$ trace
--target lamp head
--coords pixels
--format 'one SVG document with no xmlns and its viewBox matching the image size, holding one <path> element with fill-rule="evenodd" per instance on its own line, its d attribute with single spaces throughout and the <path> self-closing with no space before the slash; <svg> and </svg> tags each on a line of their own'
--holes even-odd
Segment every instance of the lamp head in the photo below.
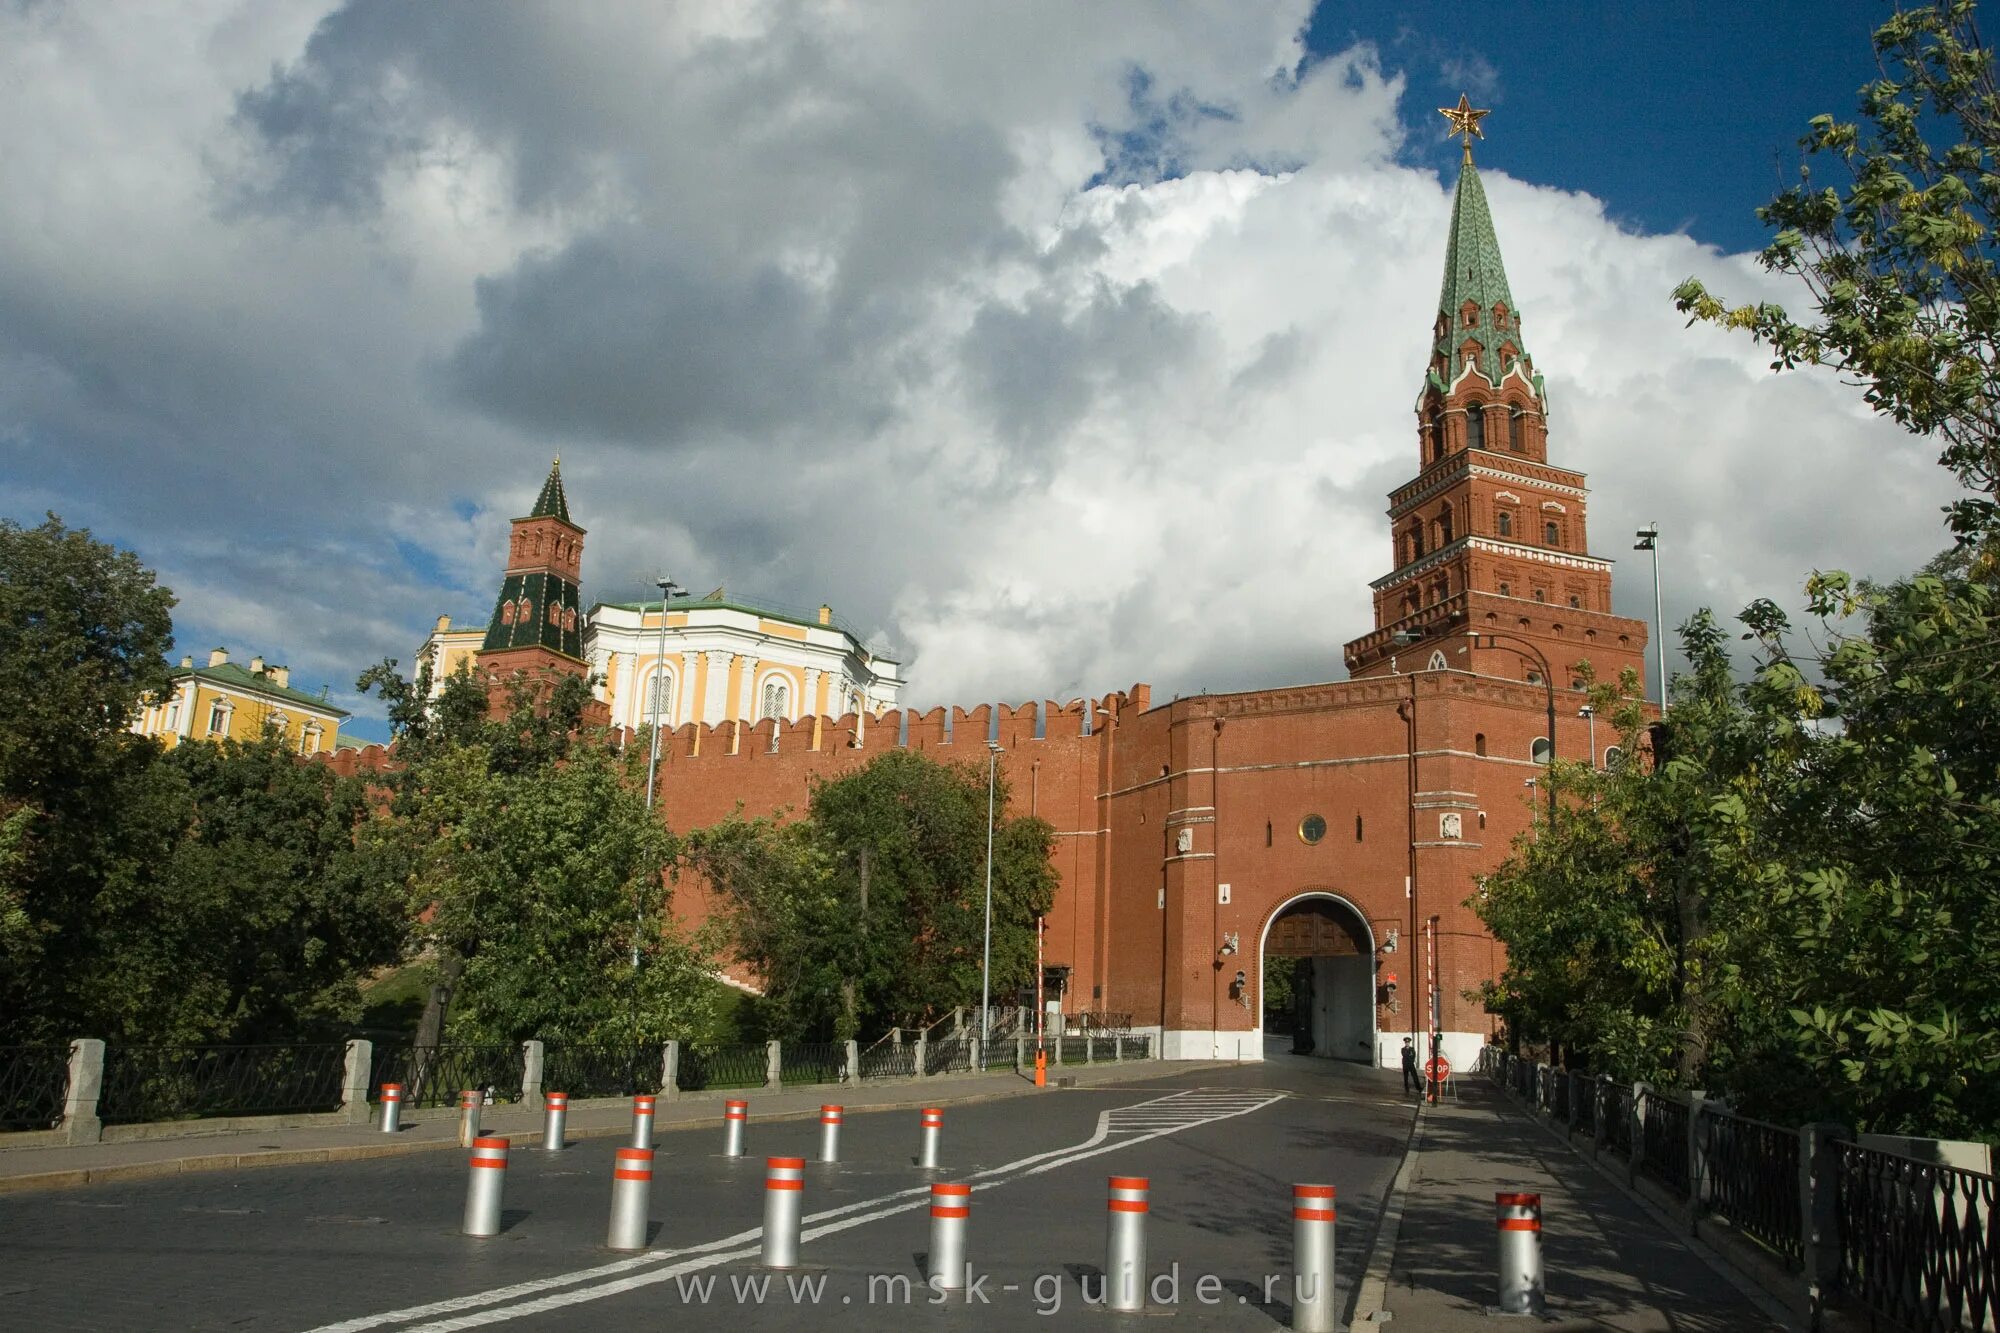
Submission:
<svg viewBox="0 0 2000 1333">
<path fill-rule="evenodd" d="M 1578 716 L 1587 719 L 1594 717 L 1594 706 L 1588 703 L 1586 703 L 1579 708 Z"/>
<path fill-rule="evenodd" d="M 1421 641 L 1424 636 L 1419 632 L 1411 630 L 1401 630 L 1394 633 L 1391 642 L 1399 646 L 1407 646 Z"/>
<path fill-rule="evenodd" d="M 1656 524 L 1651 524 L 1638 530 L 1634 533 L 1636 539 L 1633 549 L 1637 550 L 1648 551 L 1656 549 L 1655 545 L 1660 532 Z"/>
</svg>

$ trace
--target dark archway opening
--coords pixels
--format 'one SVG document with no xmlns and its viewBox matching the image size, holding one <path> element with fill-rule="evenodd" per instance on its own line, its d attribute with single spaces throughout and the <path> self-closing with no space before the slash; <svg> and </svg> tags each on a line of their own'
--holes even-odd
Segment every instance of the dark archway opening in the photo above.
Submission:
<svg viewBox="0 0 2000 1333">
<path fill-rule="evenodd" d="M 1263 945 L 1264 1030 L 1271 1034 L 1290 1033 L 1294 1052 L 1373 1064 L 1375 1041 L 1375 990 L 1372 946 L 1366 925 L 1351 906 L 1329 897 L 1311 896 L 1296 900 L 1271 921 Z"/>
</svg>

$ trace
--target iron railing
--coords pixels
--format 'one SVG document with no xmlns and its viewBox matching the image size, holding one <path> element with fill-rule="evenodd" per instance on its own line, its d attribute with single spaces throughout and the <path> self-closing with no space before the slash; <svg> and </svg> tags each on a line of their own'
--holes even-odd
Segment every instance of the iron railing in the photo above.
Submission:
<svg viewBox="0 0 2000 1333">
<path fill-rule="evenodd" d="M 1655 1092 L 1647 1095 L 1645 1102 L 1642 1168 L 1671 1188 L 1682 1198 L 1689 1197 L 1688 1125 L 1689 1105 L 1666 1095 Z"/>
<path fill-rule="evenodd" d="M 1799 1181 L 1799 1134 L 1793 1129 L 1705 1107 L 1697 1128 L 1703 1147 L 1704 1177 L 1700 1183 L 1702 1205 L 1707 1211 L 1724 1217 L 1779 1255 L 1790 1268 L 1799 1268 L 1804 1260 Z"/>
<path fill-rule="evenodd" d="M 480 1089 L 494 1102 L 517 1102 L 523 1095 L 524 1069 L 521 1048 L 511 1045 L 448 1044 L 421 1048 L 408 1045 L 376 1045 L 370 1084 L 371 1095 L 379 1101 L 379 1089 L 385 1081 L 402 1084 L 404 1107 L 437 1107 L 454 1105 L 463 1090 Z"/>
<path fill-rule="evenodd" d="M 686 1091 L 709 1089 L 739 1089 L 761 1087 L 768 1081 L 768 1051 L 763 1043 L 682 1047 L 678 1077 L 679 1088 Z"/>
<path fill-rule="evenodd" d="M 913 1077 L 917 1074 L 914 1042 L 884 1044 L 879 1043 L 862 1052 L 859 1057 L 860 1073 L 863 1080 L 883 1078 Z"/>
<path fill-rule="evenodd" d="M 1847 1292 L 1874 1318 L 1912 1333 L 1965 1333 L 1992 1329 L 2000 1319 L 2000 1292 L 1996 1292 L 1996 1263 L 2000 1263 L 2000 1202 L 1995 1176 L 1929 1162 L 1852 1143 L 1837 1144 L 1837 1189 L 1842 1275 Z"/>
<path fill-rule="evenodd" d="M 1630 1084 L 1612 1083 L 1606 1088 L 1605 1111 L 1608 1118 L 1606 1139 L 1618 1153 L 1629 1161 L 1632 1154 L 1632 1124 L 1633 1092 Z"/>
<path fill-rule="evenodd" d="M 1152 1058 L 1152 1038 L 1150 1034 L 1120 1034 L 1115 1039 L 1117 1046 L 1113 1058 L 1144 1060 Z"/>
<path fill-rule="evenodd" d="M 846 1048 L 844 1043 L 787 1043 L 781 1047 L 781 1070 L 783 1083 L 790 1085 L 797 1084 L 840 1083 L 846 1078 Z"/>
<path fill-rule="evenodd" d="M 1057 1039 L 1050 1039 L 1048 1045 L 1057 1050 L 1060 1064 L 1084 1064 L 1094 1058 L 1092 1046 L 1093 1038 L 1087 1035 L 1067 1035 Z"/>
<path fill-rule="evenodd" d="M 1578 1131 L 1595 1137 L 1598 1120 L 1600 1094 L 1601 1090 L 1599 1080 L 1589 1074 L 1579 1073 L 1572 1076 L 1571 1091 L 1573 1103 L 1572 1126 Z"/>
<path fill-rule="evenodd" d="M 1105 1036 L 1128 1032 L 1132 1025 L 1132 1014 L 1128 1012 L 1098 1011 L 1082 1011 L 1068 1016 L 1068 1028 L 1075 1033 Z"/>
<path fill-rule="evenodd" d="M 346 1050 L 345 1043 L 299 1046 L 256 1045 L 241 1046 L 110 1047 L 106 1049 L 98 1116 L 108 1124 L 238 1115 L 324 1112 L 338 1109 L 342 1103 Z"/>
<path fill-rule="evenodd" d="M 653 1094 L 660 1092 L 663 1074 L 663 1043 L 597 1044 L 564 1044 L 545 1044 L 542 1086 L 545 1090 L 565 1092 L 573 1098 L 624 1096 L 642 1093 Z"/>
<path fill-rule="evenodd" d="M 0 1130 L 41 1130 L 55 1127 L 63 1118 L 67 1096 L 69 1048 L 65 1046 L 0 1046 Z"/>
<path fill-rule="evenodd" d="M 949 1037 L 936 1040 L 928 1040 L 925 1045 L 924 1072 L 928 1075 L 944 1073 L 966 1072 L 972 1070 L 972 1041 L 966 1037 Z"/>
</svg>

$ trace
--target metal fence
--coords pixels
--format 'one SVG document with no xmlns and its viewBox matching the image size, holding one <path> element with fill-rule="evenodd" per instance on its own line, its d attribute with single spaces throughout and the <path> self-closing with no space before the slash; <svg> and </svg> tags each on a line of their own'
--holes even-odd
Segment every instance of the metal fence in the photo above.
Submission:
<svg viewBox="0 0 2000 1333">
<path fill-rule="evenodd" d="M 344 1043 L 317 1045 L 107 1047 L 97 1116 L 106 1124 L 259 1114 L 324 1112 L 337 1109 L 342 1103 L 346 1050 Z"/>
<path fill-rule="evenodd" d="M 846 1073 L 846 1049 L 844 1043 L 788 1043 L 781 1048 L 782 1080 L 787 1085 L 798 1084 L 835 1083 L 844 1081 Z"/>
<path fill-rule="evenodd" d="M 860 1074 L 863 1080 L 879 1078 L 914 1077 L 917 1072 L 914 1043 L 878 1043 L 859 1055 Z"/>
<path fill-rule="evenodd" d="M 1661 1093 L 1649 1093 L 1645 1100 L 1642 1168 L 1675 1191 L 1678 1196 L 1686 1198 L 1689 1192 L 1688 1104 Z"/>
<path fill-rule="evenodd" d="M 710 1089 L 739 1089 L 761 1087 L 768 1081 L 768 1051 L 763 1043 L 684 1047 L 681 1052 L 678 1075 L 679 1089 L 686 1091 Z"/>
<path fill-rule="evenodd" d="M 1124 1034 L 1115 1038 L 1117 1044 L 1113 1058 L 1141 1060 L 1150 1059 L 1152 1055 L 1152 1038 L 1150 1034 L 1134 1035 Z"/>
<path fill-rule="evenodd" d="M 516 1102 L 523 1096 L 524 1070 L 521 1048 L 511 1045 L 450 1044 L 420 1048 L 409 1045 L 375 1046 L 370 1083 L 371 1096 L 378 1100 L 382 1083 L 401 1083 L 405 1108 L 453 1106 L 462 1090 L 481 1089 L 495 1102 Z"/>
<path fill-rule="evenodd" d="M 1738 1228 L 1775 1252 L 1791 1268 L 1801 1267 L 1803 1256 L 1799 1178 L 1799 1133 L 1771 1123 L 1705 1108 L 1697 1123 L 1703 1154 L 1702 1207 L 1733 1222 Z"/>
<path fill-rule="evenodd" d="M 1629 1084 L 1611 1083 L 1607 1088 L 1605 1101 L 1606 1127 L 1606 1140 L 1619 1155 L 1629 1160 L 1632 1154 L 1633 1090 Z"/>
<path fill-rule="evenodd" d="M 949 1037 L 925 1042 L 924 1071 L 926 1075 L 945 1073 L 967 1072 L 972 1069 L 972 1041 L 965 1037 Z"/>
<path fill-rule="evenodd" d="M 542 1087 L 546 1090 L 564 1092 L 575 1098 L 620 1096 L 660 1092 L 663 1074 L 663 1042 L 627 1044 L 545 1044 Z"/>
<path fill-rule="evenodd" d="M 1955 1333 L 1992 1329 L 2000 1319 L 2000 1293 L 1996 1293 L 1996 1262 L 2000 1262 L 2000 1209 L 1996 1177 L 1843 1142 L 1837 1146 L 1837 1190 L 1841 1272 L 1846 1292 L 1873 1317 L 1914 1333 Z"/>
<path fill-rule="evenodd" d="M 1056 1050 L 1058 1061 L 1064 1064 L 1078 1064 L 1090 1062 L 1094 1057 L 1094 1043 L 1096 1039 L 1088 1035 L 1078 1035 L 1049 1040 L 1048 1044 Z"/>
<path fill-rule="evenodd" d="M 1572 1092 L 1574 1110 L 1570 1122 L 1581 1132 L 1595 1136 L 1600 1108 L 1602 1089 L 1599 1080 L 1587 1074 L 1573 1075 Z"/>
<path fill-rule="evenodd" d="M 67 1095 L 69 1052 L 68 1046 L 0 1046 L 0 1130 L 40 1130 L 52 1128 L 62 1119 Z"/>
<path fill-rule="evenodd" d="M 1084 1034 L 1109 1035 L 1128 1032 L 1132 1025 L 1132 1014 L 1128 1012 L 1100 1011 L 1082 1011 L 1068 1017 L 1068 1025 L 1073 1031 Z"/>
</svg>

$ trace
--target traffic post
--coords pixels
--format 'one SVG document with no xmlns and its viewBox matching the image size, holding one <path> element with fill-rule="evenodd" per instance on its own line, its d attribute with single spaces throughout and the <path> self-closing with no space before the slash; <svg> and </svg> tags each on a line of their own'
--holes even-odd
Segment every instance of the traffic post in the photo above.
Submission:
<svg viewBox="0 0 2000 1333">
<path fill-rule="evenodd" d="M 614 1250 L 643 1250 L 646 1244 L 654 1153 L 651 1148 L 623 1147 L 616 1150 L 607 1247 Z"/>
<path fill-rule="evenodd" d="M 399 1132 L 403 1090 L 401 1084 L 383 1083 L 380 1090 L 381 1123 L 380 1128 L 382 1133 L 393 1134 Z"/>
<path fill-rule="evenodd" d="M 1541 1201 L 1539 1193 L 1500 1192 L 1495 1194 L 1498 1243 L 1498 1313 L 1540 1315 L 1545 1307 L 1541 1247 Z"/>
<path fill-rule="evenodd" d="M 767 1161 L 762 1249 L 763 1266 L 780 1269 L 797 1267 L 801 1224 L 804 1159 L 796 1157 L 770 1157 Z"/>
<path fill-rule="evenodd" d="M 460 1098 L 461 1118 L 459 1132 L 459 1142 L 461 1147 L 471 1147 L 480 1134 L 480 1122 L 483 1103 L 483 1093 L 478 1089 L 469 1089 L 461 1091 Z"/>
<path fill-rule="evenodd" d="M 631 1146 L 635 1148 L 650 1149 L 654 1147 L 654 1130 L 656 1106 L 656 1096 L 639 1094 L 633 1097 L 633 1126 Z"/>
<path fill-rule="evenodd" d="M 1298 1333 L 1335 1333 L 1339 1311 L 1334 1299 L 1336 1210 L 1334 1186 L 1295 1184 L 1293 1188 L 1294 1243 L 1295 1247 L 1293 1314 L 1292 1328 Z"/>
<path fill-rule="evenodd" d="M 725 1132 L 724 1157 L 739 1158 L 744 1155 L 744 1143 L 748 1101 L 732 1099 L 725 1102 Z"/>
<path fill-rule="evenodd" d="M 939 1154 L 943 1113 L 942 1108 L 923 1108 L 920 1117 L 921 1126 L 920 1149 L 917 1165 L 925 1169 L 936 1169 L 940 1166 Z"/>
<path fill-rule="evenodd" d="M 1149 1180 L 1144 1177 L 1111 1176 L 1109 1180 L 1105 1297 L 1108 1310 L 1129 1312 L 1144 1309 L 1146 1259 L 1145 1222 L 1149 1207 Z"/>
<path fill-rule="evenodd" d="M 568 1094 L 560 1092 L 553 1092 L 545 1094 L 545 1126 L 541 1147 L 546 1151 L 562 1151 L 566 1146 L 566 1121 L 568 1102 Z"/>
<path fill-rule="evenodd" d="M 839 1140 L 844 1114 L 843 1107 L 836 1105 L 823 1105 L 820 1109 L 820 1162 L 825 1163 L 837 1163 L 839 1159 Z"/>
<path fill-rule="evenodd" d="M 1045 1088 L 1047 1077 L 1047 1053 L 1045 1049 L 1039 1048 L 1035 1051 L 1034 1064 L 1034 1083 L 1037 1088 Z"/>
<path fill-rule="evenodd" d="M 930 1244 L 927 1259 L 927 1283 L 935 1290 L 958 1290 L 964 1286 L 968 1267 L 966 1255 L 966 1233 L 971 1187 L 967 1184 L 934 1183 L 931 1187 L 930 1226 Z"/>
<path fill-rule="evenodd" d="M 505 1173 L 508 1163 L 509 1141 L 506 1137 L 477 1137 L 472 1141 L 467 1194 L 462 1226 L 463 1234 L 478 1238 L 488 1238 L 498 1234 L 501 1227 L 502 1203 Z"/>
</svg>

